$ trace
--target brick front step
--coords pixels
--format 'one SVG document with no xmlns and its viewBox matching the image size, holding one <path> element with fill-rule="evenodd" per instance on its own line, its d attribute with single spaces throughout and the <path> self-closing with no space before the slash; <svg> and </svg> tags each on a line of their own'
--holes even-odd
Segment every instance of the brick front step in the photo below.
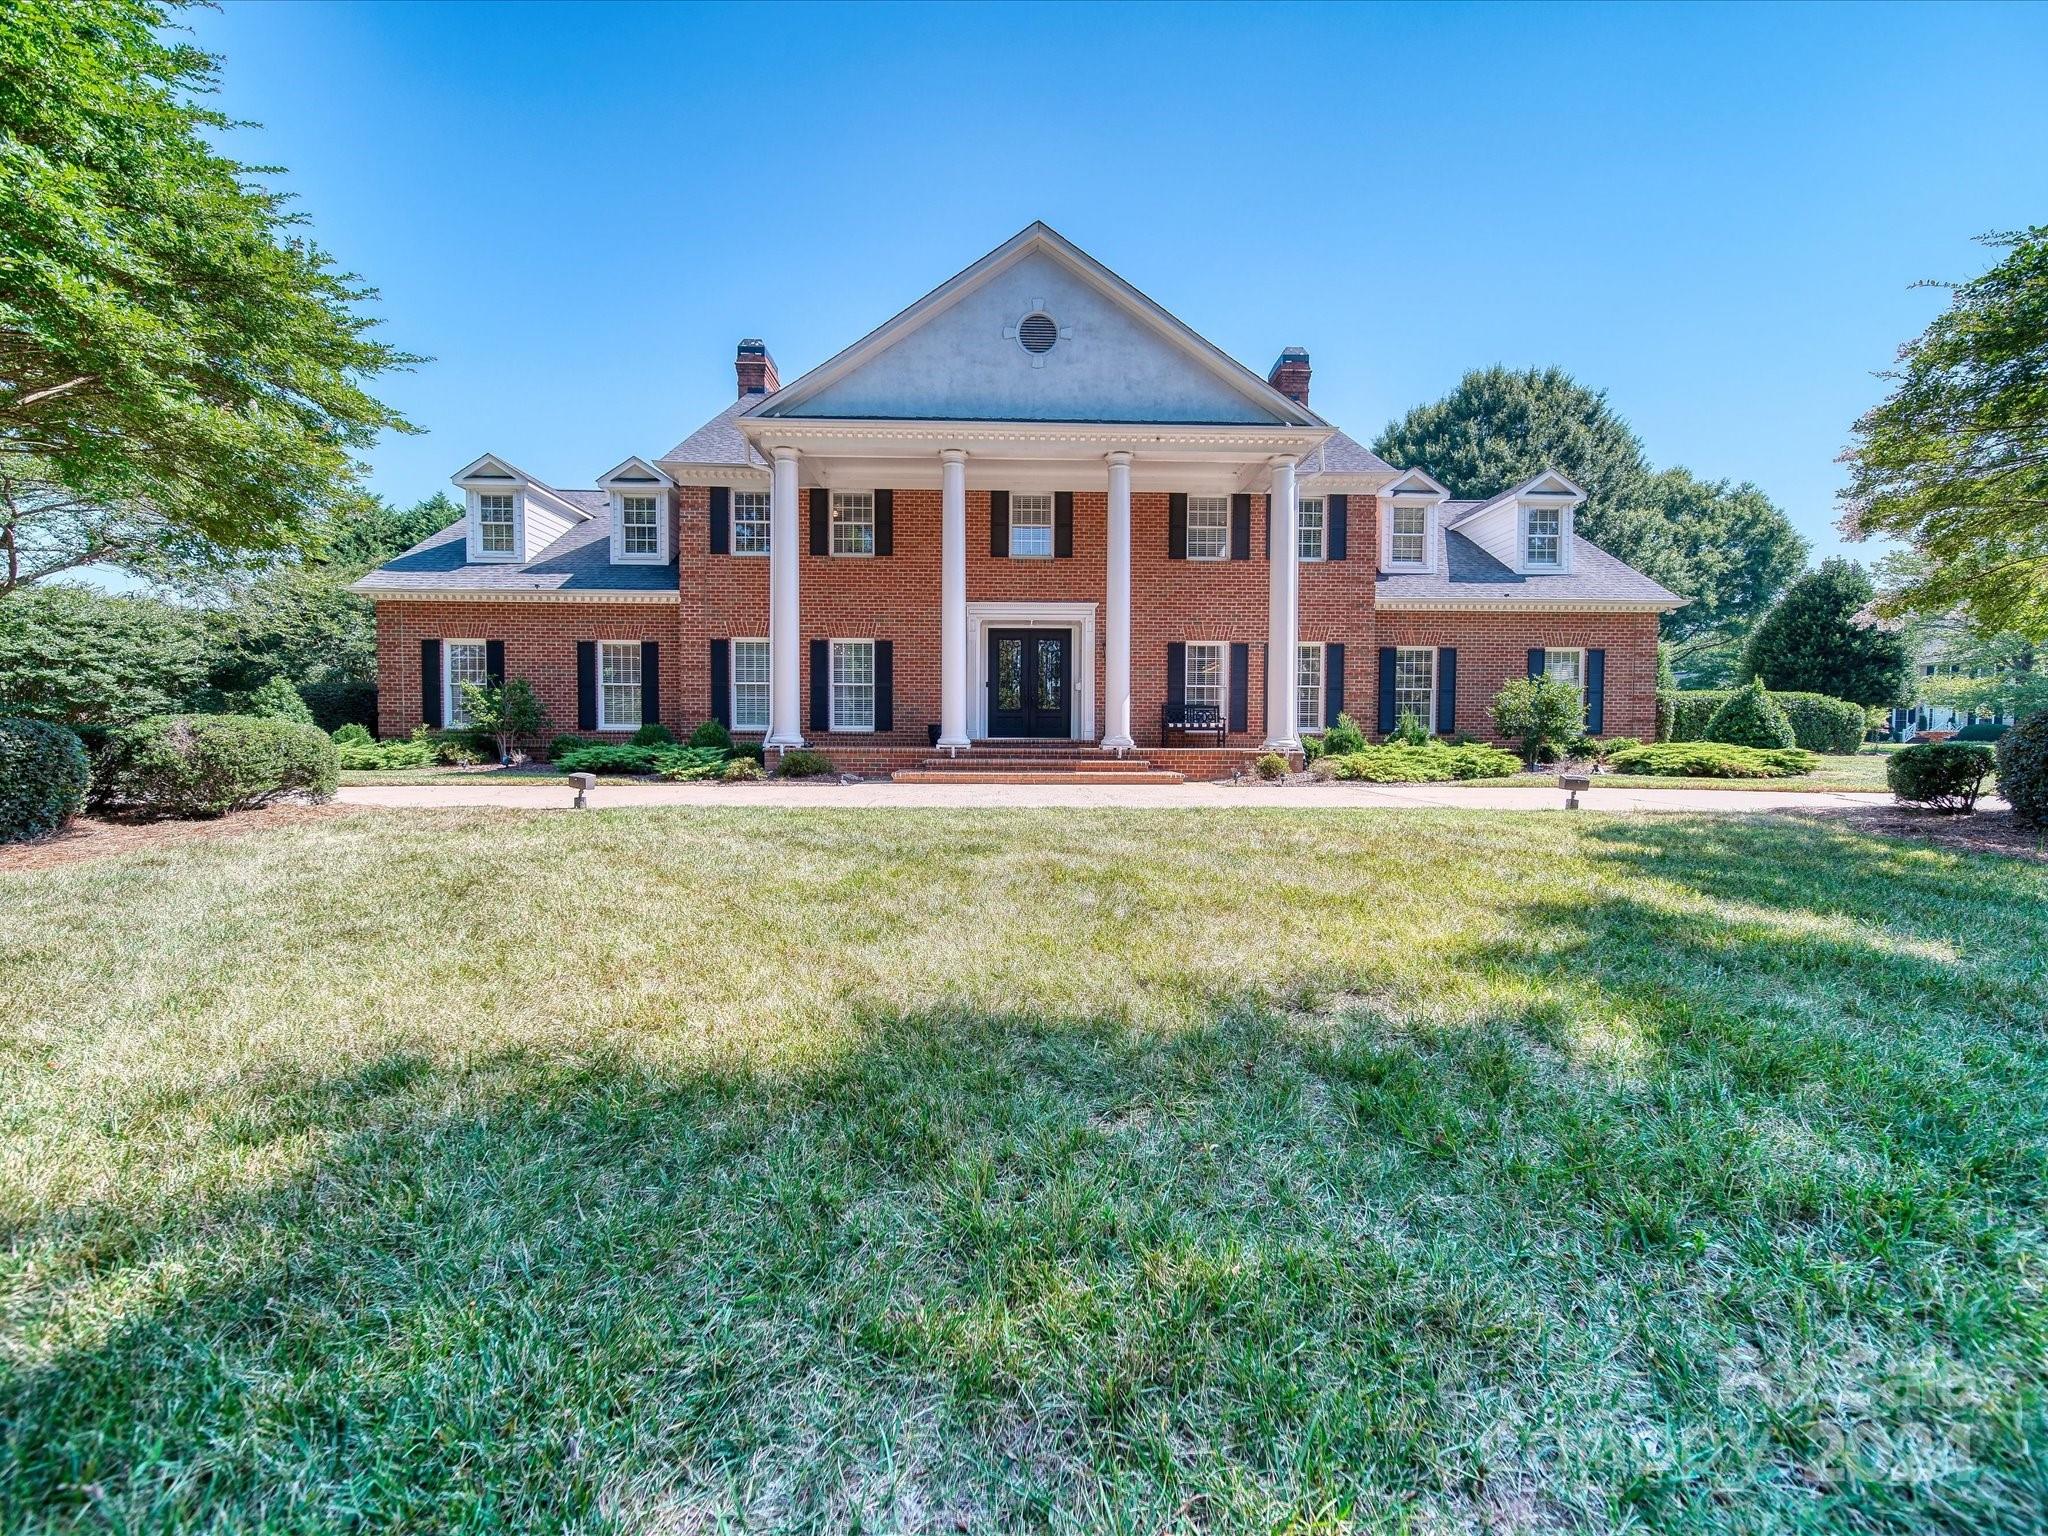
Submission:
<svg viewBox="0 0 2048 1536">
<path fill-rule="evenodd" d="M 917 765 L 920 770 L 946 772 L 1052 770 L 1092 774 L 1150 770 L 1152 764 L 1138 756 L 1121 759 L 1104 756 L 1071 756 L 1035 755 L 1027 756 L 1002 752 L 954 757 L 928 757 Z"/>
<path fill-rule="evenodd" d="M 1176 772 L 1128 766 L 1113 772 L 1075 772 L 1070 766 L 1018 767 L 1000 768 L 990 764 L 950 770 L 920 768 L 896 770 L 890 777 L 900 783 L 1017 784 L 1088 786 L 1145 784 L 1150 785 L 1185 783 L 1185 776 Z"/>
</svg>

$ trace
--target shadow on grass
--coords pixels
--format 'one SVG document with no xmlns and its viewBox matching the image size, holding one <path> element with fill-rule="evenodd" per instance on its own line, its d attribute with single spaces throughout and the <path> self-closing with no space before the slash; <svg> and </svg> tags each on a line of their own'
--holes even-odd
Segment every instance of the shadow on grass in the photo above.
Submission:
<svg viewBox="0 0 2048 1536">
<path fill-rule="evenodd" d="M 1957 925 L 2024 891 L 1999 871 L 1813 828 L 1787 832 L 1767 866 L 1715 821 L 1587 823 L 1603 882 L 1590 901 L 1502 893 L 1503 924 L 1446 960 L 1485 986 L 1437 1006 L 1399 978 L 1289 1014 L 1270 997 L 1215 996 L 1202 1028 L 1165 1038 L 1093 1018 L 867 1009 L 848 1051 L 800 1072 L 676 1067 L 616 1056 L 381 1057 L 317 1079 L 283 1078 L 218 1111 L 201 1091 L 150 1102 L 150 1123 L 236 1175 L 213 1199 L 74 1208 L 10 1233 L 7 1287 L 27 1345 L 0 1377 L 0 1526 L 531 1529 L 1254 1529 L 1375 1522 L 1726 1529 L 1733 1510 L 1759 1528 L 2028 1529 L 2048 1511 L 2031 1447 L 2041 1438 L 2043 1108 L 2039 970 Z"/>
</svg>

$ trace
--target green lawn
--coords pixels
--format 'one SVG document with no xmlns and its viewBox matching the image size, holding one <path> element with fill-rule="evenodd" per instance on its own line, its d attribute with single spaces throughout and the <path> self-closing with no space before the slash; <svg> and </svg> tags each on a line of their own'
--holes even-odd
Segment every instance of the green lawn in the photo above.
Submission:
<svg viewBox="0 0 2048 1536">
<path fill-rule="evenodd" d="M 371 813 L 0 878 L 0 1217 L 0 1530 L 1333 1532 L 1338 1530 L 2039 1531 L 2048 1520 L 2048 876 L 2038 867 L 1867 839 L 1817 821 L 1416 812 L 813 812 Z"/>
<path fill-rule="evenodd" d="M 1867 748 L 1854 755 L 1821 754 L 1814 773 L 1784 779 L 1750 780 L 1618 774 L 1599 775 L 1595 780 L 1595 788 L 1688 788 L 1762 791 L 1813 791 L 1888 792 L 1885 771 L 1887 752 L 1877 748 Z M 1555 774 L 1525 775 L 1473 782 L 1489 785 L 1555 785 Z"/>
</svg>

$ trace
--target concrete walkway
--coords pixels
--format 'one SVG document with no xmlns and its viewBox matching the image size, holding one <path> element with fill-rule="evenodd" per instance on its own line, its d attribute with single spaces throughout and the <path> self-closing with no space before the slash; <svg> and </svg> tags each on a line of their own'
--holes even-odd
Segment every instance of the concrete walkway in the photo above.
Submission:
<svg viewBox="0 0 2048 1536">
<path fill-rule="evenodd" d="M 736 785 L 698 784 L 600 785 L 590 792 L 592 808 L 656 806 L 814 808 L 1094 808 L 1173 809 L 1444 807 L 1472 810 L 1555 810 L 1564 807 L 1565 793 L 1551 788 L 1465 788 L 1443 785 L 1383 786 L 1337 782 L 1280 786 L 1203 783 L 1152 786 L 938 785 L 878 781 L 853 784 L 769 782 Z M 1582 807 L 1597 812 L 1777 812 L 1890 804 L 1890 794 L 1678 789 L 1595 789 L 1580 795 Z M 566 809 L 573 791 L 561 784 L 479 785 L 351 786 L 337 792 L 340 803 L 393 808 L 474 807 Z"/>
</svg>

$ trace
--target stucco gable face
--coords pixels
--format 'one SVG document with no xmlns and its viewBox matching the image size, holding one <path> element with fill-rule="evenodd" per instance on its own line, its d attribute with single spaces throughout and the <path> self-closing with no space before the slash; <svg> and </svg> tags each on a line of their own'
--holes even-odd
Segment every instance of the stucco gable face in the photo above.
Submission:
<svg viewBox="0 0 2048 1536">
<path fill-rule="evenodd" d="M 799 418 L 1126 422 L 1277 425 L 1286 418 L 1146 322 L 1130 305 L 1041 250 L 1028 252 L 851 369 L 782 410 L 771 407 L 761 414 Z M 1018 340 L 1020 322 L 1041 311 L 1053 321 L 1058 337 L 1049 350 L 1034 355 Z"/>
</svg>

